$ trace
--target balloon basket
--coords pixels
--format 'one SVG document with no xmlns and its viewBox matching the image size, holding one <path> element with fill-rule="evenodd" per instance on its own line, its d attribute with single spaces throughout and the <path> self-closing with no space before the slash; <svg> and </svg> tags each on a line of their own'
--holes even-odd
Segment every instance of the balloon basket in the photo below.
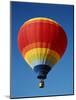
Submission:
<svg viewBox="0 0 76 100">
<path fill-rule="evenodd" d="M 44 80 L 42 78 L 39 83 L 39 88 L 44 88 Z"/>
</svg>

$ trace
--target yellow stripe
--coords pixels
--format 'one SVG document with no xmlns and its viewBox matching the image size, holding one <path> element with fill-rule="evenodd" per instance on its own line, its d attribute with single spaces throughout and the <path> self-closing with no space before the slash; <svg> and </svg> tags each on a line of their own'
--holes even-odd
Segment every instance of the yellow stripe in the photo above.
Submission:
<svg viewBox="0 0 76 100">
<path fill-rule="evenodd" d="M 60 55 L 56 52 L 52 50 L 51 50 L 48 48 L 34 48 L 30 50 L 26 53 L 25 52 L 24 58 L 30 65 L 33 61 L 38 60 L 45 60 L 46 61 L 47 59 L 50 63 L 54 64 L 60 59 Z M 54 58 L 54 59 L 53 60 L 53 58 Z"/>
<path fill-rule="evenodd" d="M 59 25 L 57 22 L 49 18 L 42 17 L 38 17 L 36 18 L 32 18 L 25 22 L 23 25 L 31 23 L 31 22 L 39 20 L 48 21 L 56 24 Z"/>
</svg>

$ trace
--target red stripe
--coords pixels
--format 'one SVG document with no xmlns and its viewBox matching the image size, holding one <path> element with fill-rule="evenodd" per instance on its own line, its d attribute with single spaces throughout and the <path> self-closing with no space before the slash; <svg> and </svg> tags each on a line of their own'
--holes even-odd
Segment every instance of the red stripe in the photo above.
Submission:
<svg viewBox="0 0 76 100">
<path fill-rule="evenodd" d="M 40 42 L 43 43 L 41 42 L 49 43 L 50 45 L 50 47 L 49 48 L 56 51 L 57 52 L 61 55 L 64 53 L 67 43 L 67 38 L 65 33 L 63 29 L 57 24 L 51 21 L 50 22 L 50 23 L 45 20 L 44 21 L 38 20 L 40 21 L 35 21 L 28 23 L 30 24 L 25 24 L 21 27 L 19 32 L 18 35 L 18 46 L 21 52 L 22 52 L 23 48 L 27 46 L 32 43 Z M 40 47 L 42 47 L 41 45 Z"/>
</svg>

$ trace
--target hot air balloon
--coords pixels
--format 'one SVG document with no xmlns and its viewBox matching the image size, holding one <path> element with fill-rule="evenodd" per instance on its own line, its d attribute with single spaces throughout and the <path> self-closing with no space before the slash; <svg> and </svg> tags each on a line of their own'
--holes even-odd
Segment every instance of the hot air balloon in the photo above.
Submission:
<svg viewBox="0 0 76 100">
<path fill-rule="evenodd" d="M 64 53 L 66 49 L 67 45 L 67 37 L 65 32 L 61 26 L 56 22 L 53 20 L 49 18 L 39 17 L 35 18 L 33 18 L 25 22 L 20 28 L 18 34 L 18 46 L 19 50 L 21 53 L 24 59 L 29 65 L 36 73 L 37 74 L 37 78 L 40 80 L 39 87 L 42 88 L 44 87 L 44 81 L 47 77 L 48 72 L 52 69 L 54 65 L 58 62 Z"/>
</svg>

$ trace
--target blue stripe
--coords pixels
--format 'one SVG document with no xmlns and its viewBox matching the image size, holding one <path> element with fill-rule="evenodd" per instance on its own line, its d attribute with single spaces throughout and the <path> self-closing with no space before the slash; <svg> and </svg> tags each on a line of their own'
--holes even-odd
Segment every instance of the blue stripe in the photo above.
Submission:
<svg viewBox="0 0 76 100">
<path fill-rule="evenodd" d="M 38 65 L 34 67 L 34 70 L 37 74 L 37 78 L 40 79 L 46 79 L 48 73 L 51 69 L 52 68 L 47 65 L 41 64 L 43 65 Z"/>
</svg>

